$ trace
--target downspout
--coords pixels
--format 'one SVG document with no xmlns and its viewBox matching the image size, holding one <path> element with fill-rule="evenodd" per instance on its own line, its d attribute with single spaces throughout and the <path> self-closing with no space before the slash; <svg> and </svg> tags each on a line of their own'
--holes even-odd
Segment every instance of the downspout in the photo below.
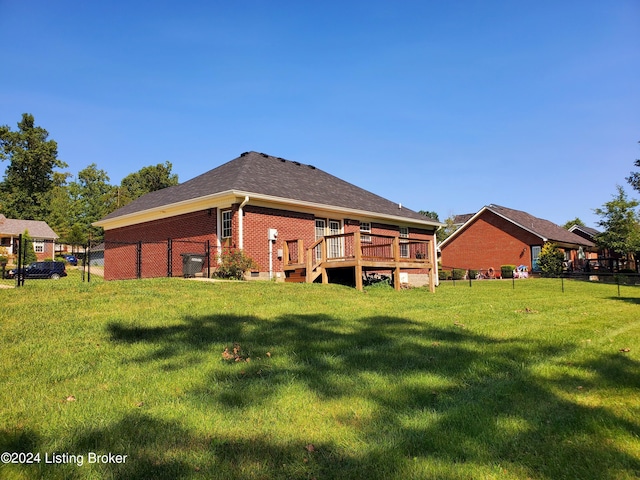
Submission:
<svg viewBox="0 0 640 480">
<path fill-rule="evenodd" d="M 244 238 L 243 229 L 243 208 L 250 200 L 249 196 L 245 196 L 243 202 L 239 205 L 238 212 L 238 226 L 239 230 L 238 235 L 238 246 L 240 250 L 243 250 L 243 236 Z"/>
</svg>

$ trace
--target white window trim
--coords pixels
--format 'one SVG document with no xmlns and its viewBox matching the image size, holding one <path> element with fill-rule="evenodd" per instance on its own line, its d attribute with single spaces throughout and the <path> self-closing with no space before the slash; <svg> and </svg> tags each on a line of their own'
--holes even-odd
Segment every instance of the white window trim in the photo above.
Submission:
<svg viewBox="0 0 640 480">
<path fill-rule="evenodd" d="M 361 242 L 369 243 L 373 242 L 370 235 L 372 231 L 371 228 L 371 223 L 369 222 L 361 222 L 360 224 Z"/>
<path fill-rule="evenodd" d="M 407 243 L 403 243 L 403 239 L 408 239 L 409 235 L 409 228 L 401 226 L 399 228 L 400 248 L 400 257 L 405 258 L 409 258 L 409 246 Z"/>
<path fill-rule="evenodd" d="M 33 241 L 33 246 L 35 254 L 36 253 L 45 253 L 45 241 L 41 239 L 37 239 Z"/>
<path fill-rule="evenodd" d="M 230 210 L 223 210 L 221 213 L 221 238 L 232 238 L 232 223 L 233 211 L 229 209 Z M 228 226 L 225 224 L 228 223 Z"/>
</svg>

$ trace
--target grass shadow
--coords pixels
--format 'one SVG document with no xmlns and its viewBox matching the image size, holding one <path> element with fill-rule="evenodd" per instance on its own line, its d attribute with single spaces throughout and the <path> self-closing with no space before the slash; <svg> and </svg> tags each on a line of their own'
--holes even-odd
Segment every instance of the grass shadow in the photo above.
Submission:
<svg viewBox="0 0 640 480">
<path fill-rule="evenodd" d="M 539 479 L 582 478 L 609 479 L 623 472 L 640 472 L 640 459 L 610 442 L 602 442 L 610 431 L 618 431 L 632 442 L 640 437 L 638 424 L 616 416 L 605 408 L 592 408 L 570 398 L 573 392 L 560 382 L 545 381 L 533 372 L 536 359 L 567 355 L 574 346 L 514 338 L 500 339 L 478 334 L 461 326 L 439 327 L 402 318 L 386 316 L 371 317 L 346 325 L 341 319 L 327 315 L 286 315 L 268 320 L 250 316 L 218 315 L 185 318 L 181 325 L 164 328 L 127 327 L 113 322 L 108 329 L 113 342 L 150 344 L 160 356 L 182 356 L 194 350 L 209 351 L 238 343 L 251 359 L 251 363 L 224 362 L 222 358 L 207 381 L 191 390 L 199 407 L 234 410 L 269 406 L 281 387 L 293 381 L 324 401 L 358 396 L 375 405 L 375 415 L 357 424 L 357 434 L 373 448 L 357 460 L 343 448 L 327 443 L 314 458 L 315 467 L 281 474 L 271 456 L 290 462 L 291 446 L 274 453 L 275 444 L 219 438 L 215 451 L 219 464 L 231 471 L 238 463 L 260 465 L 269 478 L 284 478 L 321 471 L 323 478 L 349 478 L 350 472 L 378 465 L 367 478 L 388 478 L 402 473 L 408 459 L 433 460 L 453 464 L 504 465 Z M 638 387 L 638 363 L 624 357 L 602 357 L 581 366 L 597 372 L 602 385 Z M 421 378 L 441 379 L 441 384 L 422 383 Z M 371 378 L 379 379 L 380 384 L 367 384 Z"/>
</svg>

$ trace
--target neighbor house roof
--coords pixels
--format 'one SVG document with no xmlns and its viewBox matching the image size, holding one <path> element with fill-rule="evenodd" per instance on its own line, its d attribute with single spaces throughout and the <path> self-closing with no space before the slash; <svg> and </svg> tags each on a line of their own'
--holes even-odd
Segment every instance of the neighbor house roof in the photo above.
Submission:
<svg viewBox="0 0 640 480">
<path fill-rule="evenodd" d="M 586 234 L 586 238 L 593 239 L 596 235 L 600 233 L 597 229 L 585 226 L 579 225 L 575 225 L 571 226 L 568 230 L 571 232 L 580 232 L 584 234 L 580 236 L 585 236 Z M 581 233 L 577 233 L 578 235 Z"/>
<path fill-rule="evenodd" d="M 472 213 L 468 214 L 462 214 L 456 215 L 454 216 L 452 221 L 453 225 L 461 226 L 474 216 L 474 215 L 475 214 Z"/>
<path fill-rule="evenodd" d="M 17 236 L 27 231 L 30 237 L 34 238 L 49 239 L 56 239 L 60 237 L 52 230 L 46 222 L 42 221 L 29 220 L 11 219 L 6 218 L 4 215 L 0 214 L 0 235 L 4 235 Z"/>
<path fill-rule="evenodd" d="M 468 219 L 466 223 L 449 237 L 443 241 L 442 246 L 446 245 L 462 231 L 464 230 L 466 225 L 474 221 L 487 210 L 503 218 L 521 228 L 537 236 L 544 242 L 548 241 L 563 244 L 567 244 L 591 247 L 595 246 L 594 243 L 559 226 L 550 221 L 536 217 L 523 211 L 508 208 L 492 204 L 482 208 L 481 210 Z"/>
<path fill-rule="evenodd" d="M 239 196 L 248 195 L 283 203 L 327 206 L 351 211 L 370 212 L 384 216 L 405 219 L 412 222 L 422 223 L 437 227 L 443 224 L 421 214 L 340 179 L 316 167 L 256 152 L 246 152 L 235 159 L 181 184 L 150 193 L 113 212 L 97 223 L 97 225 L 109 224 L 111 220 L 180 203 L 185 203 L 220 194 L 232 192 Z"/>
</svg>

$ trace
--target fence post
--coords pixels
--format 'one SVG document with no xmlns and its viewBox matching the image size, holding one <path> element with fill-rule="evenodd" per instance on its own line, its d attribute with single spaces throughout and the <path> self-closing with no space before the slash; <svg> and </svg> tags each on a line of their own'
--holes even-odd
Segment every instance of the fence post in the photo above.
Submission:
<svg viewBox="0 0 640 480">
<path fill-rule="evenodd" d="M 211 278 L 211 273 L 210 248 L 210 240 L 207 239 L 205 242 L 205 254 L 207 261 L 207 278 Z"/>
<path fill-rule="evenodd" d="M 468 269 L 468 273 L 467 273 L 469 280 L 469 286 L 472 287 L 472 284 L 471 271 L 472 270 Z"/>
<path fill-rule="evenodd" d="M 137 246 L 137 258 L 136 273 L 137 279 L 141 279 L 142 277 L 142 264 L 142 241 L 138 241 Z"/>
<path fill-rule="evenodd" d="M 172 278 L 172 239 L 168 237 L 167 244 L 167 276 Z"/>
<path fill-rule="evenodd" d="M 17 262 L 16 273 L 17 271 L 16 280 L 16 287 L 20 287 L 21 285 L 21 280 L 20 280 L 22 268 L 22 253 L 23 249 L 22 234 L 19 234 L 18 240 L 17 257 Z"/>
</svg>

